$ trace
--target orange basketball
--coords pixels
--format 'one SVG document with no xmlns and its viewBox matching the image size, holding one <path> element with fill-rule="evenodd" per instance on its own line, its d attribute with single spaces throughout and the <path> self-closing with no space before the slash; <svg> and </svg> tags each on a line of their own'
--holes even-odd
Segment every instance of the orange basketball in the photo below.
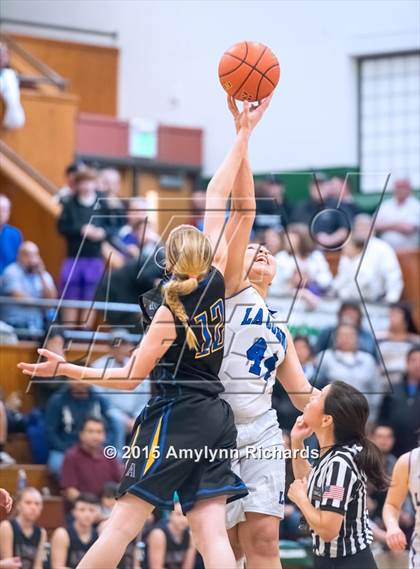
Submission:
<svg viewBox="0 0 420 569">
<path fill-rule="evenodd" d="M 272 51 L 266 46 L 257 42 L 240 42 L 233 46 L 224 53 L 220 61 L 218 69 L 219 79 L 226 92 L 238 100 L 247 100 L 251 102 L 258 101 L 270 95 L 277 85 L 280 77 L 280 68 L 278 60 Z"/>
</svg>

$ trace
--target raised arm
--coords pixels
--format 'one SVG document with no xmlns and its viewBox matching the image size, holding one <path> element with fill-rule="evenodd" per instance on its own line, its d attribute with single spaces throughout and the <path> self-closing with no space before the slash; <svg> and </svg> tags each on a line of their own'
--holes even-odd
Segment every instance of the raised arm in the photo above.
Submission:
<svg viewBox="0 0 420 569">
<path fill-rule="evenodd" d="M 53 377 L 57 375 L 63 375 L 76 380 L 83 380 L 95 385 L 108 388 L 130 390 L 135 389 L 150 373 L 156 364 L 164 355 L 176 337 L 176 329 L 172 314 L 166 306 L 161 306 L 157 311 L 149 328 L 138 347 L 134 352 L 128 363 L 124 367 L 111 369 L 93 368 L 86 366 L 80 366 L 68 363 L 64 358 L 44 349 L 39 349 L 38 353 L 48 359 L 44 362 L 33 364 L 20 362 L 17 366 L 27 375 L 42 377 Z"/>
<path fill-rule="evenodd" d="M 254 182 L 247 151 L 242 161 L 232 188 L 231 213 L 226 230 L 227 248 L 228 254 L 225 275 L 226 288 L 228 295 L 234 294 L 248 284 L 244 275 L 244 259 L 256 213 L 256 206 Z M 271 101 L 271 96 L 250 111 L 250 121 L 257 124 L 261 119 Z M 239 131 L 242 115 L 238 109 L 235 101 L 232 97 L 228 97 L 228 107 L 234 118 L 236 130 Z"/>
<path fill-rule="evenodd" d="M 206 206 L 203 231 L 209 238 L 212 244 L 214 253 L 213 264 L 224 274 L 227 258 L 226 245 L 225 224 L 227 201 L 228 197 L 231 191 L 242 161 L 246 153 L 251 129 L 244 120 L 244 125 L 237 134 L 235 142 L 232 148 L 210 181 L 207 188 L 206 201 Z M 249 114 L 249 104 L 246 105 L 245 115 Z"/>
<path fill-rule="evenodd" d="M 249 103 L 245 100 L 243 111 L 237 118 L 237 136 L 233 147 L 211 180 L 207 188 L 206 205 L 206 210 L 204 222 L 204 232 L 211 240 L 214 250 L 214 258 L 213 262 L 224 274 L 227 260 L 227 243 L 225 227 L 226 223 L 226 210 L 228 197 L 231 192 L 243 161 L 246 156 L 250 134 L 258 123 L 269 104 L 271 96 L 257 107 L 251 110 Z"/>
</svg>

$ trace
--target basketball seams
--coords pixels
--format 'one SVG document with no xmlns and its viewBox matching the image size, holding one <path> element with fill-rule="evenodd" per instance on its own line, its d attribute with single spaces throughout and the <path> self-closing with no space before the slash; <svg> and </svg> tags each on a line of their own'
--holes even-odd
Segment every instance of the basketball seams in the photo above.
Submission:
<svg viewBox="0 0 420 569">
<path fill-rule="evenodd" d="M 267 72 L 276 67 L 280 67 L 278 63 L 271 65 L 268 69 L 263 72 L 258 69 L 255 69 L 252 65 L 245 61 L 237 57 L 232 55 L 228 53 L 224 55 L 228 55 L 240 61 L 240 64 L 236 67 L 230 71 L 221 75 L 219 75 L 220 79 L 232 73 L 238 69 L 243 64 L 247 65 L 249 67 L 253 70 L 258 72 L 261 76 L 261 82 L 262 78 L 264 78 L 272 84 L 275 89 L 276 86 L 270 78 L 265 75 Z"/>
<path fill-rule="evenodd" d="M 244 42 L 245 46 L 245 51 L 244 60 L 237 56 L 229 52 L 225 52 L 224 56 L 229 56 L 239 61 L 240 62 L 238 66 L 228 72 L 224 73 L 221 75 L 219 75 L 219 78 L 222 78 L 232 73 L 233 73 L 241 67 L 242 63 L 245 63 L 250 66 L 245 60 L 247 58 L 248 54 L 248 46 L 247 42 Z"/>
<path fill-rule="evenodd" d="M 271 89 L 266 85 L 270 85 L 274 89 L 277 85 L 276 76 L 280 71 L 280 66 L 275 56 L 269 48 L 260 44 L 264 48 L 253 65 L 246 60 L 250 52 L 248 42 L 244 41 L 242 45 L 237 47 L 235 51 L 239 51 L 245 54 L 240 56 L 235 53 L 231 53 L 230 51 L 226 51 L 224 55 L 238 61 L 238 65 L 229 71 L 225 72 L 219 76 L 221 83 L 224 78 L 233 77 L 239 72 L 243 79 L 237 89 L 233 92 L 232 96 L 236 97 L 243 88 L 246 97 L 248 94 L 246 86 L 250 81 L 249 88 L 251 87 L 250 97 L 255 97 L 254 101 L 260 99 L 260 91 L 266 91 Z M 268 73 L 278 67 L 278 71 L 274 71 L 274 76 L 273 80 L 267 76 Z M 267 59 L 266 65 L 270 65 L 263 71 L 262 69 L 264 65 L 261 61 Z M 255 70 L 261 77 L 251 77 Z M 266 79 L 265 87 L 262 89 L 263 79 Z M 240 70 L 243 63 L 247 67 Z M 256 68 L 260 64 L 260 68 Z"/>
<path fill-rule="evenodd" d="M 263 80 L 265 76 L 262 73 L 257 87 L 256 94 L 256 99 L 258 102 L 259 98 L 258 96 L 260 88 L 262 81 Z"/>
<path fill-rule="evenodd" d="M 225 56 L 227 55 L 232 57 L 237 60 L 239 60 L 239 64 L 231 70 L 218 76 L 220 77 L 218 78 L 222 78 L 236 71 L 241 67 L 242 63 L 246 63 L 239 59 L 240 58 L 235 57 L 228 53 L 226 53 Z"/>
<path fill-rule="evenodd" d="M 279 65 L 280 64 L 276 63 L 272 65 L 262 73 L 263 77 L 267 80 L 272 84 L 275 89 L 276 85 L 277 84 L 274 84 L 272 80 L 268 77 L 266 75 L 270 70 L 276 68 L 274 67 L 279 67 Z"/>
<path fill-rule="evenodd" d="M 234 91 L 233 98 L 239 92 L 243 85 L 244 85 L 251 75 L 253 71 L 257 71 L 259 74 L 260 72 L 256 67 L 266 51 L 268 50 L 267 46 L 264 46 L 264 48 L 262 52 L 258 58 L 255 64 L 247 76 L 235 92 Z"/>
</svg>

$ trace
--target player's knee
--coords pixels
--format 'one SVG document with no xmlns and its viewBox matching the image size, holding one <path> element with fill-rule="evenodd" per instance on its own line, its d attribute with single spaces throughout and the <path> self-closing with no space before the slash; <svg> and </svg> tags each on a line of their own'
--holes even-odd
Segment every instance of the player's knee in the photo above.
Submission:
<svg viewBox="0 0 420 569">
<path fill-rule="evenodd" d="M 210 525 L 204 520 L 197 520 L 191 526 L 194 542 L 197 550 L 201 553 L 212 547 L 216 543 L 220 540 L 227 540 L 227 534 L 224 527 L 212 526 Z"/>
<path fill-rule="evenodd" d="M 256 555 L 260 557 L 265 557 L 270 558 L 278 556 L 279 552 L 279 539 L 275 532 L 267 531 L 259 530 L 254 532 L 246 547 L 248 555 Z"/>
</svg>

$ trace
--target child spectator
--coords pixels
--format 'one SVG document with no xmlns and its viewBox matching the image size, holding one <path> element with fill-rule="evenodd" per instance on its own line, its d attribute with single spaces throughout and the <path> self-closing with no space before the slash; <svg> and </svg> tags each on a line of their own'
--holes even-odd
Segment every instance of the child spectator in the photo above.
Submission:
<svg viewBox="0 0 420 569">
<path fill-rule="evenodd" d="M 61 187 L 53 197 L 54 201 L 62 204 L 69 198 L 74 196 L 75 192 L 75 179 L 77 172 L 81 171 L 86 169 L 86 165 L 82 161 L 77 161 L 67 166 L 64 173 L 66 182 L 64 186 Z"/>
<path fill-rule="evenodd" d="M 0 276 L 7 266 L 16 261 L 19 248 L 23 240 L 20 230 L 13 226 L 8 224 L 11 211 L 11 204 L 10 199 L 6 196 L 0 193 Z"/>
<path fill-rule="evenodd" d="M 44 546 L 46 539 L 46 530 L 38 525 L 36 523 L 41 514 L 43 506 L 42 496 L 38 490 L 32 487 L 26 487 L 16 501 L 16 508 L 17 514 L 15 518 L 3 521 L 0 525 L 0 560 L 13 558 L 17 558 L 19 562 L 14 565 L 17 569 L 42 569 L 43 565 L 43 560 Z"/>
<path fill-rule="evenodd" d="M 166 569 L 193 569 L 196 556 L 196 551 L 191 538 L 187 519 L 183 514 L 180 504 L 176 503 L 169 517 L 169 521 L 161 523 L 150 532 L 147 539 L 147 553 L 148 567 L 152 568 L 163 567 Z"/>
<path fill-rule="evenodd" d="M 97 176 L 94 170 L 85 169 L 76 173 L 74 179 L 75 194 L 64 202 L 62 212 L 58 221 L 58 230 L 65 238 L 67 242 L 67 257 L 62 266 L 60 281 L 60 288 L 63 298 L 77 300 L 93 300 L 96 288 L 102 276 L 104 265 L 101 254 L 101 246 L 106 237 L 106 232 L 103 226 L 103 211 L 94 208 L 98 197 L 97 190 Z M 79 323 L 79 308 L 64 308 L 61 320 L 75 324 Z M 80 321 L 84 322 L 89 315 L 88 327 L 92 325 L 93 314 L 88 309 L 81 312 Z"/>
<path fill-rule="evenodd" d="M 389 317 L 389 326 L 387 331 L 379 331 L 376 335 L 386 371 L 391 383 L 398 382 L 401 376 L 406 370 L 406 356 L 408 352 L 415 344 L 420 343 L 420 339 L 409 305 L 404 302 L 399 302 L 391 306 Z M 384 372 L 383 380 L 387 379 Z"/>
<path fill-rule="evenodd" d="M 66 528 L 62 527 L 57 528 L 54 532 L 51 539 L 51 569 L 75 569 L 87 551 L 96 540 L 98 535 L 95 525 L 98 517 L 98 500 L 94 495 L 81 493 L 74 502 L 72 509 L 72 521 Z"/>
<path fill-rule="evenodd" d="M 107 444 L 115 444 L 116 432 L 113 420 L 109 413 L 109 404 L 87 384 L 83 382 L 76 382 L 65 386 L 52 396 L 47 405 L 46 413 L 47 435 L 50 450 L 48 458 L 48 466 L 51 473 L 57 477 L 60 473 L 66 450 L 78 442 L 80 430 L 89 416 L 104 420 L 107 428 Z"/>
<path fill-rule="evenodd" d="M 19 248 L 17 261 L 6 268 L 0 279 L 0 290 L 2 294 L 18 299 L 49 299 L 56 298 L 57 292 L 52 276 L 46 270 L 37 245 L 27 240 Z M 29 335 L 33 332 L 41 333 L 44 329 L 44 322 L 45 310 L 41 308 L 14 304 L 12 300 L 10 303 L 0 305 L 0 318 L 15 328 L 27 330 Z"/>
<path fill-rule="evenodd" d="M 122 465 L 118 459 L 105 456 L 104 451 L 104 445 L 106 437 L 104 421 L 95 417 L 87 417 L 84 422 L 79 433 L 79 442 L 68 449 L 65 453 L 61 471 L 60 486 L 68 503 L 74 502 L 80 494 L 85 492 L 95 495 L 99 499 L 107 482 L 119 482 L 122 475 Z"/>
</svg>

